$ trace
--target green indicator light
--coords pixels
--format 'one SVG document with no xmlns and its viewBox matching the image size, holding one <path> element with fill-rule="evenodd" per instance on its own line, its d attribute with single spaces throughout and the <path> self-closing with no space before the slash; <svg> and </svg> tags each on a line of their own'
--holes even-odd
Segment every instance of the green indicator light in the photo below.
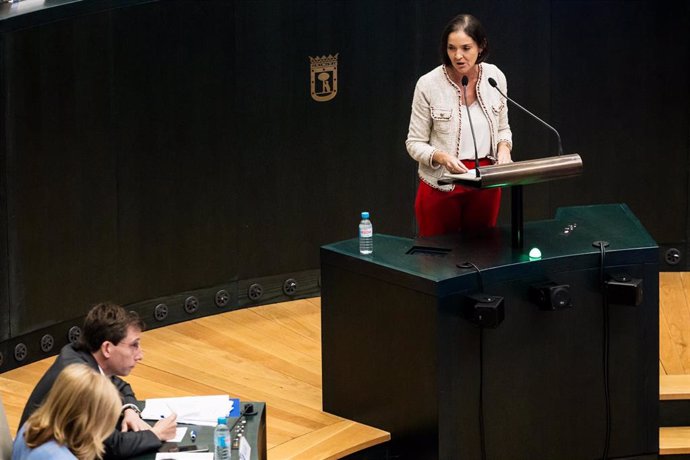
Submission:
<svg viewBox="0 0 690 460">
<path fill-rule="evenodd" d="M 528 255 L 529 255 L 530 260 L 536 260 L 541 259 L 542 255 L 541 251 L 537 248 L 535 247 L 530 250 Z"/>
</svg>

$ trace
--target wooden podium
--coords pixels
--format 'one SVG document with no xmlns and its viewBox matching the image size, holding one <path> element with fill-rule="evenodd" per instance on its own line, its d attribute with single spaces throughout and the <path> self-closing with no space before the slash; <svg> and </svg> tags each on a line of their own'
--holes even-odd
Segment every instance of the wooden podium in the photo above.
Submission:
<svg viewBox="0 0 690 460">
<path fill-rule="evenodd" d="M 481 167 L 464 174 L 448 174 L 437 181 L 439 185 L 456 184 L 480 189 L 485 188 L 511 187 L 511 228 L 512 244 L 514 248 L 522 249 L 524 244 L 523 186 L 538 183 L 569 178 L 581 174 L 583 167 L 582 158 L 577 154 L 568 154 L 523 161 L 500 165 L 492 165 Z"/>
<path fill-rule="evenodd" d="M 658 247 L 625 204 L 560 208 L 552 220 L 526 223 L 523 237 L 528 247 L 538 247 L 543 257 L 531 261 L 526 250 L 514 247 L 510 229 L 496 228 L 479 238 L 453 236 L 413 239 L 375 234 L 373 255 L 360 256 L 356 239 L 326 245 L 321 249 L 323 410 L 391 432 L 391 455 L 412 459 L 479 459 L 481 442 L 479 415 L 482 410 L 485 429 L 483 438 L 488 459 L 601 459 L 607 427 L 605 385 L 608 379 L 610 416 L 610 458 L 656 459 L 658 444 Z M 494 329 L 479 327 L 465 316 L 463 300 L 480 290 L 504 299 L 505 318 Z M 609 298 L 601 278 L 612 279 L 622 273 L 639 282 L 639 303 Z M 549 309 L 534 299 L 534 288 L 541 286 L 559 286 L 572 305 Z M 608 336 L 608 374 L 604 374 L 604 338 Z M 604 254 L 592 244 L 598 241 L 608 241 Z M 602 327 L 608 315 L 608 332 Z M 480 409 L 480 389 L 484 398 Z"/>
</svg>

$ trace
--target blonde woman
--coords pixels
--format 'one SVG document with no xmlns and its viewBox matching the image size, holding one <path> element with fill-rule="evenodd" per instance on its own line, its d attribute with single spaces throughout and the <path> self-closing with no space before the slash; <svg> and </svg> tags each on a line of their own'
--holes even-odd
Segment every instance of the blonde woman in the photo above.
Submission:
<svg viewBox="0 0 690 460">
<path fill-rule="evenodd" d="M 111 434 L 119 416 L 122 404 L 117 390 L 107 378 L 83 364 L 73 364 L 66 367 L 58 376 L 44 403 L 32 414 L 20 430 L 15 440 L 12 460 L 85 460 L 100 459 L 104 452 L 103 440 Z"/>
</svg>

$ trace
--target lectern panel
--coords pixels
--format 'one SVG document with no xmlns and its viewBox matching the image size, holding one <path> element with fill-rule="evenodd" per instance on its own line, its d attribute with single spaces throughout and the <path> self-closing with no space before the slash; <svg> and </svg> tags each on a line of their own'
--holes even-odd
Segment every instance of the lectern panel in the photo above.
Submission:
<svg viewBox="0 0 690 460">
<path fill-rule="evenodd" d="M 479 459 L 482 439 L 489 459 L 541 458 L 574 460 L 602 457 L 607 423 L 611 431 L 609 456 L 644 459 L 658 450 L 658 270 L 655 244 L 624 205 L 561 209 L 553 221 L 535 222 L 525 227 L 528 240 L 541 247 L 545 258 L 533 260 L 513 250 L 503 228 L 474 239 L 451 236 L 413 240 L 376 235 L 373 256 L 358 256 L 355 239 L 322 247 L 322 277 L 323 396 L 324 410 L 392 432 L 391 454 L 414 459 L 440 458 Z M 502 300 L 503 310 L 495 327 L 479 327 L 471 302 L 488 297 Z M 601 281 L 625 272 L 631 289 L 642 287 L 640 305 L 627 302 L 640 296 L 611 297 Z M 591 243 L 605 238 L 609 240 L 603 254 Z M 409 251 L 416 247 L 445 248 L 450 251 Z M 483 440 L 480 430 L 480 416 L 485 421 Z M 540 288 L 547 299 L 534 297 Z M 574 230 L 564 233 L 564 227 L 574 224 Z M 469 268 L 461 261 L 472 262 L 476 268 Z"/>
</svg>

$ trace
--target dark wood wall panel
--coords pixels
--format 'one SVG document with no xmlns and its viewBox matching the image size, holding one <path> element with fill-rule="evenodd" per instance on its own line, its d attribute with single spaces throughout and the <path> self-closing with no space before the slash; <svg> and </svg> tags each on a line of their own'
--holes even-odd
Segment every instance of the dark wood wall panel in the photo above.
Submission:
<svg viewBox="0 0 690 460">
<path fill-rule="evenodd" d="M 7 215 L 7 189 L 6 158 L 7 146 L 6 142 L 0 142 L 0 342 L 7 340 L 10 336 L 10 320 L 9 281 L 9 272 L 7 237 L 8 222 Z M 5 87 L 7 70 L 5 65 L 0 65 L 0 87 Z M 6 40 L 0 37 L 0 62 L 4 63 L 1 57 L 7 55 Z M 8 120 L 6 116 L 0 116 L 0 133 L 7 133 Z"/>
<path fill-rule="evenodd" d="M 355 237 L 360 210 L 370 210 L 378 232 L 412 233 L 411 207 L 413 200 L 415 174 L 404 147 L 409 111 L 411 73 L 399 71 L 414 62 L 414 55 L 402 51 L 413 47 L 414 36 L 403 32 L 410 29 L 412 19 L 405 8 L 396 8 L 396 2 L 270 2 L 237 4 L 237 96 L 239 133 L 241 182 L 243 190 L 238 206 L 246 224 L 241 227 L 239 239 L 257 244 L 241 245 L 242 276 L 254 276 L 269 268 L 277 273 L 292 269 L 314 267 L 318 259 L 318 247 L 330 240 Z M 310 97 L 310 58 L 338 54 L 338 93 L 330 102 L 317 102 Z"/>
<path fill-rule="evenodd" d="M 688 230 L 688 45 L 689 6 L 668 1 L 613 2 L 542 0 L 532 2 L 384 0 L 157 0 L 86 0 L 75 3 L 57 0 L 50 7 L 13 18 L 9 5 L 0 6 L 1 77 L 3 96 L 0 193 L 0 257 L 0 353 L 23 336 L 81 317 L 90 303 L 107 298 L 147 310 L 163 299 L 202 289 L 228 288 L 233 306 L 247 306 L 248 285 L 269 276 L 272 301 L 281 298 L 282 278 L 293 272 L 318 270 L 320 244 L 355 237 L 359 211 L 371 211 L 376 232 L 406 236 L 414 235 L 413 203 L 416 190 L 416 166 L 404 148 L 415 81 L 439 63 L 438 42 L 442 28 L 455 13 L 470 12 L 482 19 L 491 40 L 490 59 L 506 73 L 510 96 L 560 129 L 565 150 L 582 154 L 586 172 L 579 178 L 525 188 L 525 215 L 528 220 L 551 218 L 558 206 L 616 202 L 627 202 L 662 247 L 684 248 Z M 510 111 L 517 160 L 556 154 L 554 135 L 514 107 Z M 338 95 L 327 103 L 310 98 L 310 58 L 338 53 Z M 509 194 L 506 190 L 499 223 L 509 223 Z M 174 321 L 188 317 L 176 310 Z M 308 281 L 318 288 L 314 273 Z"/>
<path fill-rule="evenodd" d="M 690 27 L 688 4 L 668 2 L 605 2 L 555 1 L 553 5 L 552 84 L 552 111 L 570 150 L 582 154 L 586 172 L 580 178 L 558 184 L 562 193 L 551 195 L 552 206 L 589 203 L 624 202 L 628 204 L 659 243 L 680 242 L 686 240 L 688 188 L 688 146 L 689 120 L 688 41 L 686 31 Z"/>
<path fill-rule="evenodd" d="M 241 192 L 238 182 L 241 171 L 236 167 L 241 151 L 237 142 L 236 107 L 234 100 L 234 35 L 233 2 L 213 1 L 196 2 L 175 1 L 156 3 L 118 10 L 113 13 L 112 142 L 117 160 L 116 179 L 118 186 L 118 265 L 120 272 L 117 298 L 124 302 L 134 302 L 236 279 L 240 265 L 237 255 L 237 231 L 240 220 L 237 210 L 237 199 Z"/>
<path fill-rule="evenodd" d="M 113 174 L 115 163 L 108 141 L 110 104 L 108 77 L 110 63 L 107 45 L 110 40 L 108 15 L 99 15 L 47 24 L 39 28 L 22 30 L 6 36 L 6 125 L 7 204 L 9 227 L 10 319 L 13 336 L 81 314 L 86 306 L 84 299 L 112 297 L 115 293 L 113 278 L 115 263 L 117 185 Z"/>
</svg>

